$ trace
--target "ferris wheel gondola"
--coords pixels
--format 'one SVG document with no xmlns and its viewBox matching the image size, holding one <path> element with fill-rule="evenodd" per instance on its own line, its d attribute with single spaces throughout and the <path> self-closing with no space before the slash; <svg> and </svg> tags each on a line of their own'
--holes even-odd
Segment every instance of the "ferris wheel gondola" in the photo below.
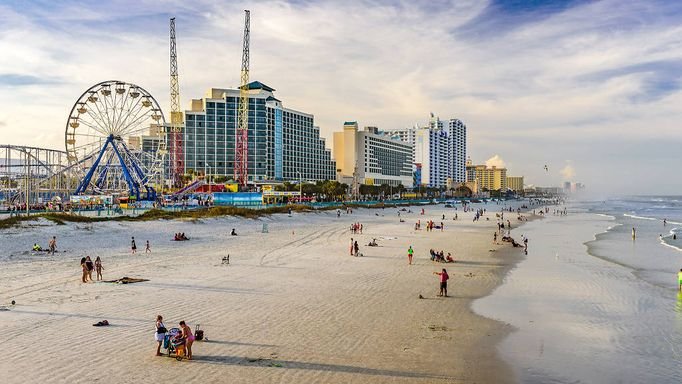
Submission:
<svg viewBox="0 0 682 384">
<path fill-rule="evenodd" d="M 156 191 L 154 186 L 160 184 L 163 168 L 163 157 L 165 153 L 165 138 L 164 134 L 165 118 L 157 102 L 150 93 L 137 85 L 119 81 L 106 81 L 95 85 L 84 92 L 74 104 L 66 124 L 65 139 L 67 158 L 78 174 L 80 182 L 74 194 L 105 194 L 128 193 L 138 199 L 142 198 L 155 199 Z"/>
</svg>

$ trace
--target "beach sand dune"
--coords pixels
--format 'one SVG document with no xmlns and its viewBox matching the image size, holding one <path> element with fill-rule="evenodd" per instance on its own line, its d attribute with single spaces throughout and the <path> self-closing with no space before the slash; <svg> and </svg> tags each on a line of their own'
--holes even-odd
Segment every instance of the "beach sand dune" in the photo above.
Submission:
<svg viewBox="0 0 682 384">
<path fill-rule="evenodd" d="M 4 245 L 16 236 L 6 252 L 15 255 L 32 244 L 32 239 L 54 233 L 67 252 L 53 256 L 28 256 L 3 262 L 0 274 L 0 301 L 16 300 L 18 305 L 0 313 L 4 339 L 0 370 L 1 383 L 54 382 L 153 383 L 163 382 L 354 383 L 403 383 L 514 382 L 509 369 L 497 358 L 495 344 L 510 331 L 507 326 L 471 313 L 470 302 L 489 293 L 518 258 L 518 250 L 489 252 L 507 246 L 491 246 L 492 222 L 473 223 L 460 211 L 461 221 L 448 221 L 444 232 L 413 231 L 416 220 L 440 220 L 441 211 L 434 209 L 434 217 L 403 213 L 404 223 L 400 223 L 393 210 L 360 210 L 337 219 L 334 212 L 282 215 L 256 220 L 225 218 L 194 222 L 166 221 L 147 223 L 102 223 L 83 228 L 74 225 L 28 228 L 19 236 L 0 233 Z M 154 356 L 154 318 L 162 314 L 168 329 L 184 319 L 191 327 L 199 323 L 209 341 L 194 342 L 194 360 L 178 362 L 172 358 Z M 150 280 L 135 284 L 81 283 L 79 261 L 85 254 L 102 256 L 106 281 L 127 276 Z M 444 267 L 450 271 L 449 298 L 436 297 L 438 280 L 432 273 Z M 428 260 L 429 247 L 452 253 L 458 264 L 435 264 Z M 350 237 L 358 239 L 363 257 L 349 257 Z M 356 220 L 364 224 L 363 235 L 350 234 L 349 225 Z M 192 240 L 184 242 L 169 242 L 175 232 L 185 232 Z M 415 250 L 415 265 L 407 266 L 406 250 L 410 244 Z M 131 235 L 138 241 L 138 253 L 132 256 L 127 248 Z M 144 255 L 145 240 L 151 240 L 153 253 Z M 91 326 L 104 318 L 112 325 L 105 327 Z M 365 246 L 373 238 L 378 238 L 380 247 Z M 230 265 L 223 265 L 221 259 L 230 253 Z M 262 223 L 268 223 L 269 233 L 261 233 Z M 228 236 L 231 229 L 236 228 L 240 236 Z"/>
</svg>

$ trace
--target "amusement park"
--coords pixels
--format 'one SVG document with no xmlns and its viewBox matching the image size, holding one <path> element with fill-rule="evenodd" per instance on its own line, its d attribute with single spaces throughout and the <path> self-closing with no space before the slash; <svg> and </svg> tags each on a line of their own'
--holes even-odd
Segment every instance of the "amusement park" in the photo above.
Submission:
<svg viewBox="0 0 682 384">
<path fill-rule="evenodd" d="M 283 191 L 264 181 L 253 183 L 249 177 L 249 56 L 250 12 L 245 11 L 238 111 L 236 118 L 233 174 L 227 175 L 200 171 L 187 173 L 183 165 L 184 117 L 180 107 L 180 90 L 178 76 L 175 18 L 170 18 L 170 119 L 166 118 L 162 108 L 152 94 L 140 85 L 120 80 L 107 80 L 96 83 L 76 97 L 65 120 L 64 131 L 64 147 L 57 149 L 39 148 L 6 144 L 0 144 L 0 212 L 24 212 L 110 206 L 148 208 L 160 206 L 197 204 L 258 205 L 266 203 L 283 203 L 302 200 L 300 188 L 294 191 Z"/>
</svg>

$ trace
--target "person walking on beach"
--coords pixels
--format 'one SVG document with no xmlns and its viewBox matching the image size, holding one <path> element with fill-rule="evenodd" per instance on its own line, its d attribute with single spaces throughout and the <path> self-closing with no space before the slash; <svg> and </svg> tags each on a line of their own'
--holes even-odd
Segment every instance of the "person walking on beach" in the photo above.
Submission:
<svg viewBox="0 0 682 384">
<path fill-rule="evenodd" d="M 447 292 L 447 281 L 449 280 L 449 276 L 445 268 L 444 269 L 443 267 L 442 272 L 434 272 L 435 275 L 439 275 L 440 277 L 440 291 L 438 296 L 441 296 L 448 297 Z"/>
<path fill-rule="evenodd" d="M 97 280 L 102 280 L 102 271 L 103 269 L 101 260 L 100 256 L 97 256 L 97 257 L 94 264 L 95 264 L 95 268 L 96 272 Z"/>
<path fill-rule="evenodd" d="M 632 231 L 632 239 L 635 240 L 636 236 L 636 230 L 633 226 Z"/>
<path fill-rule="evenodd" d="M 359 245 L 357 241 L 357 239 L 354 243 L 353 248 L 354 246 L 354 255 L 357 256 L 359 255 Z"/>
<path fill-rule="evenodd" d="M 131 244 L 131 248 L 132 254 L 135 254 L 136 253 L 136 249 L 137 249 L 134 237 L 132 237 Z"/>
<path fill-rule="evenodd" d="M 182 337 L 185 341 L 186 353 L 188 360 L 192 360 L 192 351 L 191 347 L 195 339 L 195 337 L 192 332 L 190 327 L 186 325 L 185 321 L 180 321 L 179 325 L 182 330 Z"/>
<path fill-rule="evenodd" d="M 353 256 L 354 254 L 354 241 L 352 237 L 350 240 L 350 255 Z"/>
<path fill-rule="evenodd" d="M 53 256 L 56 250 L 57 243 L 56 242 L 56 236 L 53 236 L 51 240 L 49 242 L 49 251 Z"/>
<path fill-rule="evenodd" d="M 494 232 L 493 240 L 493 244 L 497 244 L 497 232 Z"/>
<path fill-rule="evenodd" d="M 146 243 L 145 253 L 151 253 L 150 244 L 149 240 L 147 240 Z"/>
<path fill-rule="evenodd" d="M 411 246 L 412 245 L 410 245 L 407 252 L 408 256 L 408 265 L 412 265 L 413 254 L 414 252 Z"/>
<path fill-rule="evenodd" d="M 163 341 L 165 337 L 165 333 L 168 331 L 163 323 L 163 317 L 160 315 L 158 315 L 156 320 L 156 324 L 155 339 L 157 341 L 157 345 L 156 356 L 161 356 L 160 349 Z"/>
<path fill-rule="evenodd" d="M 86 259 L 87 258 L 83 257 L 80 262 L 82 269 L 82 283 L 87 283 L 88 270 L 87 267 L 86 263 Z"/>
</svg>

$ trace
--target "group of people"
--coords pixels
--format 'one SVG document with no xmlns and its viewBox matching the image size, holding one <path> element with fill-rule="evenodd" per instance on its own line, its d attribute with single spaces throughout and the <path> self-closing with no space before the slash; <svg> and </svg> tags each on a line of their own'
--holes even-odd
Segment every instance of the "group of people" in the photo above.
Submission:
<svg viewBox="0 0 682 384">
<path fill-rule="evenodd" d="M 438 226 L 434 221 L 430 220 L 426 222 L 426 231 L 432 231 L 435 229 L 439 229 L 442 231 L 444 231 L 444 224 L 442 221 Z"/>
<path fill-rule="evenodd" d="M 352 224 L 351 223 L 350 229 L 351 233 L 356 234 L 362 234 L 363 230 L 363 224 L 357 222 Z"/>
<path fill-rule="evenodd" d="M 174 241 L 185 241 L 190 239 L 186 237 L 185 233 L 175 233 L 174 237 Z"/>
<path fill-rule="evenodd" d="M 435 249 L 430 249 L 430 257 L 432 261 L 437 262 L 452 263 L 456 261 L 452 258 L 450 251 L 445 256 L 444 251 L 441 250 L 440 252 L 433 250 Z"/>
<path fill-rule="evenodd" d="M 131 239 L 131 252 L 132 254 L 136 254 L 137 247 L 136 244 L 135 239 L 133 236 Z M 146 242 L 145 251 L 145 253 L 151 253 L 150 243 L 148 239 Z"/>
<path fill-rule="evenodd" d="M 33 248 L 32 246 L 32 251 L 37 252 L 46 251 L 50 254 L 55 254 L 57 245 L 56 236 L 54 236 L 49 240 L 48 245 L 48 249 L 43 249 L 38 243 L 34 243 Z"/>
<path fill-rule="evenodd" d="M 195 340 L 195 336 L 192 332 L 191 328 L 183 321 L 179 321 L 179 327 L 181 332 L 175 335 L 172 341 L 175 345 L 184 345 L 185 349 L 185 353 L 188 360 L 192 360 L 192 345 Z M 163 322 L 163 317 L 158 314 L 156 321 L 155 339 L 157 342 L 156 356 L 162 356 L 160 350 L 165 338 L 166 334 L 168 331 Z"/>
<path fill-rule="evenodd" d="M 351 237 L 350 244 L 350 255 L 353 256 L 357 256 L 361 255 L 359 252 L 359 245 L 357 241 L 352 238 Z"/>
<path fill-rule="evenodd" d="M 81 259 L 82 275 L 82 283 L 86 283 L 89 281 L 93 281 L 92 274 L 93 270 L 96 271 L 96 277 L 98 281 L 102 279 L 102 271 L 103 269 L 101 259 L 98 255 L 94 262 L 94 264 L 89 255 Z"/>
</svg>

